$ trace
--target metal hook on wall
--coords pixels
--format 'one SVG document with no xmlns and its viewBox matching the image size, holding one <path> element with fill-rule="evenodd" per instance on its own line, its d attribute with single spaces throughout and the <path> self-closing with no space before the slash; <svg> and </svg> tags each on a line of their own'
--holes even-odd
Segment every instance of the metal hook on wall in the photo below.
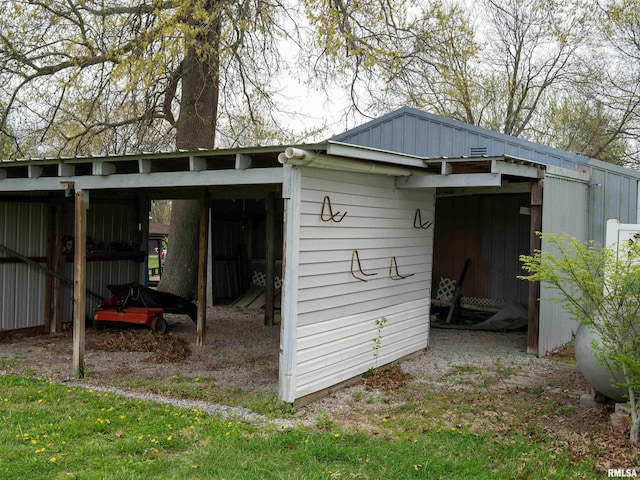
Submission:
<svg viewBox="0 0 640 480">
<path fill-rule="evenodd" d="M 415 213 L 414 220 L 414 228 L 427 229 L 433 225 L 433 221 L 427 221 L 423 223 L 421 217 L 421 212 L 419 208 L 417 208 Z"/>
<path fill-rule="evenodd" d="M 392 258 L 390 262 L 389 273 L 389 277 L 393 280 L 399 280 L 407 278 L 414 275 L 414 273 L 413 273 L 406 275 L 401 275 L 398 270 L 398 267 L 396 257 L 392 257 Z M 395 268 L 395 274 L 392 273 Z"/>
<path fill-rule="evenodd" d="M 332 208 L 331 201 L 329 196 L 325 196 L 323 200 L 321 212 L 321 220 L 325 222 L 333 221 L 337 223 L 341 222 L 344 218 L 348 212 L 345 211 L 340 218 L 337 218 L 341 212 L 336 212 L 334 215 Z M 329 214 L 325 215 L 325 207 L 329 208 L 328 209 L 328 213 Z"/>
<path fill-rule="evenodd" d="M 352 254 L 350 270 L 352 276 L 357 279 L 364 282 L 369 282 L 366 279 L 358 277 L 354 272 L 354 258 L 356 259 L 359 273 L 365 276 L 374 276 L 378 273 L 365 273 L 362 269 L 360 258 L 357 250 L 353 250 Z"/>
</svg>

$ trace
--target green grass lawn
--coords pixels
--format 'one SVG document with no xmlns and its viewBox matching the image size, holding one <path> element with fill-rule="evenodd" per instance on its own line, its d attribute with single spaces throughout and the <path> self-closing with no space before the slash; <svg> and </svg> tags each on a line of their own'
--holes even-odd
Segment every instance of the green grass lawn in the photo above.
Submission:
<svg viewBox="0 0 640 480">
<path fill-rule="evenodd" d="M 150 269 L 154 268 L 158 268 L 159 264 L 159 259 L 158 254 L 154 253 L 149 255 L 148 256 L 148 268 Z"/>
<path fill-rule="evenodd" d="M 425 398 L 373 418 L 379 427 L 372 433 L 344 430 L 329 417 L 311 427 L 284 428 L 279 424 L 253 425 L 209 415 L 194 409 L 182 409 L 152 402 L 128 400 L 113 394 L 55 384 L 43 379 L 0 374 L 0 479 L 330 479 L 334 478 L 395 479 L 503 479 L 598 478 L 589 461 L 577 462 L 542 437 L 516 430 L 499 435 L 495 432 L 479 433 L 462 424 L 452 427 L 438 419 L 443 412 L 423 409 L 435 399 Z M 446 402 L 454 410 L 455 403 Z"/>
</svg>

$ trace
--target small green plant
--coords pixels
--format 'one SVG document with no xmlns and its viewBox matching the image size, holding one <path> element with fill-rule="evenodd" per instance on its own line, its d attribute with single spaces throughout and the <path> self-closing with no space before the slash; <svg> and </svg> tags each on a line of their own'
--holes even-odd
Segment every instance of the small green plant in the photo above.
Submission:
<svg viewBox="0 0 640 480">
<path fill-rule="evenodd" d="M 381 317 L 376 319 L 374 323 L 375 323 L 377 332 L 377 336 L 372 339 L 373 343 L 373 355 L 375 362 L 375 368 L 378 369 L 378 361 L 379 351 L 382 346 L 382 340 L 383 338 L 382 331 L 387 322 L 387 317 Z"/>
<path fill-rule="evenodd" d="M 557 409 L 556 412 L 557 415 L 561 416 L 574 414 L 576 412 L 576 408 L 573 406 L 564 406 Z"/>
<path fill-rule="evenodd" d="M 336 428 L 336 424 L 326 411 L 320 411 L 315 420 L 315 427 L 319 430 L 325 432 L 330 432 Z"/>
<path fill-rule="evenodd" d="M 18 362 L 17 360 L 5 357 L 0 357 L 0 369 L 7 369 L 15 366 L 19 363 Z"/>
<path fill-rule="evenodd" d="M 640 329 L 640 245 L 634 240 L 620 245 L 620 251 L 613 248 L 600 248 L 592 242 L 584 243 L 569 235 L 539 234 L 546 246 L 544 251 L 536 250 L 532 256 L 520 256 L 523 268 L 529 274 L 518 278 L 531 281 L 544 282 L 553 288 L 559 295 L 549 299 L 558 303 L 577 320 L 601 337 L 601 344 L 593 343 L 592 348 L 601 364 L 620 371 L 624 377 L 623 387 L 627 387 L 631 411 L 630 443 L 638 443 L 640 435 Z"/>
<path fill-rule="evenodd" d="M 505 377 L 513 377 L 517 372 L 518 368 L 512 364 L 513 365 L 507 365 L 503 364 L 501 360 L 497 358 L 496 363 L 496 371 L 500 376 Z"/>
</svg>

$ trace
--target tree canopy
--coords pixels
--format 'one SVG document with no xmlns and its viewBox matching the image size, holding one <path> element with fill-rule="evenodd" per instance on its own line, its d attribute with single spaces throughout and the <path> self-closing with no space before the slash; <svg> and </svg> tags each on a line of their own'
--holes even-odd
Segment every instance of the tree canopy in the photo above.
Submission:
<svg viewBox="0 0 640 480">
<path fill-rule="evenodd" d="M 0 7 L 0 89 L 3 108 L 0 118 L 0 129 L 13 143 L 16 154 L 52 150 L 71 154 L 171 148 L 190 127 L 179 128 L 195 119 L 208 130 L 207 146 L 213 147 L 219 103 L 227 118 L 253 111 L 262 102 L 268 102 L 274 94 L 269 80 L 278 73 L 280 63 L 277 42 L 286 39 L 295 40 L 282 26 L 287 10 L 284 6 L 259 0 L 239 2 L 222 1 L 178 0 L 144 2 L 87 0 L 83 2 L 19 0 L 1 2 Z"/>
<path fill-rule="evenodd" d="M 0 127 L 3 156 L 104 153 L 192 146 L 235 145 L 299 140 L 312 135 L 326 135 L 323 123 L 305 124 L 306 129 L 294 131 L 286 120 L 294 113 L 320 118 L 324 103 L 303 112 L 289 103 L 290 82 L 325 90 L 329 103 L 338 90 L 346 92 L 347 103 L 329 107 L 343 112 L 342 129 L 405 104 L 543 143 L 619 163 L 637 162 L 638 104 L 640 100 L 640 5 L 637 0 L 604 0 L 598 3 L 575 0 L 559 3 L 546 0 L 419 1 L 269 0 L 114 0 L 4 0 L 0 2 Z"/>
<path fill-rule="evenodd" d="M 324 102 L 303 102 L 303 108 L 290 105 L 291 84 L 324 90 L 329 102 L 337 91 L 346 92 L 346 104 L 332 107 L 343 112 L 341 130 L 406 104 L 507 133 L 628 166 L 640 162 L 637 137 L 640 129 L 640 0 L 571 0 L 561 3 L 548 0 L 482 0 L 476 3 L 451 0 L 239 0 L 0 0 L 0 154 L 7 158 L 46 155 L 106 154 L 179 148 L 188 149 L 297 141 L 327 135 L 326 124 L 298 121 L 304 128 L 293 127 L 292 115 L 323 118 Z M 197 219 L 176 205 L 186 223 L 175 228 L 190 233 Z"/>
</svg>

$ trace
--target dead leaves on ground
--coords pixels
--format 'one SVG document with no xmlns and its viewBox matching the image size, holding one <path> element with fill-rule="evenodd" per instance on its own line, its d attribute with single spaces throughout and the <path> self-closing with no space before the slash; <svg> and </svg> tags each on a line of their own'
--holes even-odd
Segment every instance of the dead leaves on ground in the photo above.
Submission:
<svg viewBox="0 0 640 480">
<path fill-rule="evenodd" d="M 152 354 L 146 360 L 153 363 L 173 363 L 187 359 L 191 353 L 187 342 L 183 339 L 171 334 L 162 334 L 144 329 L 134 329 L 128 330 L 109 329 L 101 331 L 95 331 L 86 337 L 86 345 L 87 351 L 91 349 L 112 352 L 148 352 Z"/>
</svg>

